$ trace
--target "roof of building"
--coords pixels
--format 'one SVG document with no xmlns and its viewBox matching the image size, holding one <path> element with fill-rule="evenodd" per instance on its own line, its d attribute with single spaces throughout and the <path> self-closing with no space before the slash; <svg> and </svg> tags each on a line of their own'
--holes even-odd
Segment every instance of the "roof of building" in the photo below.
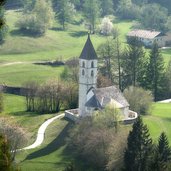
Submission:
<svg viewBox="0 0 171 171">
<path fill-rule="evenodd" d="M 161 36 L 163 34 L 161 32 L 150 30 L 143 30 L 135 29 L 137 30 L 133 30 L 128 33 L 127 36 L 138 37 L 150 39 L 152 39 L 158 36 Z"/>
<path fill-rule="evenodd" d="M 84 47 L 81 53 L 80 58 L 80 59 L 91 60 L 97 59 L 97 55 L 94 48 L 90 38 L 90 36 L 88 33 L 88 37 Z"/>
<path fill-rule="evenodd" d="M 87 102 L 85 105 L 86 107 L 90 107 L 98 109 L 102 109 L 102 107 L 97 98 L 94 94 Z"/>
<path fill-rule="evenodd" d="M 108 87 L 95 89 L 94 88 L 95 94 L 102 107 L 104 107 L 111 102 L 112 98 L 113 99 L 119 103 L 124 107 L 128 107 L 129 105 L 129 104 L 125 98 L 120 90 L 114 86 L 112 86 Z"/>
</svg>

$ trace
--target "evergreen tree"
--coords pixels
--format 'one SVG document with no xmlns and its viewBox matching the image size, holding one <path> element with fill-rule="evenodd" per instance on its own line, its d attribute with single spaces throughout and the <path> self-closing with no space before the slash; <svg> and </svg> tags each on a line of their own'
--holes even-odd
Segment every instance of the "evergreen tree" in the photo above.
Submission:
<svg viewBox="0 0 171 171">
<path fill-rule="evenodd" d="M 5 23 L 5 16 L 4 18 L 5 13 L 4 4 L 5 4 L 5 0 L 1 0 L 0 3 L 0 45 L 4 43 L 4 41 L 8 28 L 7 30 L 7 25 Z"/>
<path fill-rule="evenodd" d="M 56 16 L 60 24 L 62 25 L 63 29 L 64 30 L 65 30 L 65 26 L 66 22 L 69 22 L 70 21 L 72 16 L 73 16 L 74 12 L 75 8 L 74 10 L 74 5 L 67 0 L 58 0 L 58 4 L 57 9 Z"/>
<path fill-rule="evenodd" d="M 122 64 L 124 80 L 122 84 L 124 88 L 130 85 L 136 86 L 139 83 L 137 83 L 142 76 L 142 71 L 144 67 L 145 55 L 143 48 L 141 44 L 137 38 L 132 38 L 129 40 L 129 44 L 128 47 L 125 51 L 124 55 L 123 56 L 123 62 Z"/>
<path fill-rule="evenodd" d="M 127 142 L 127 147 L 124 156 L 124 171 L 144 171 L 148 170 L 148 166 L 151 153 L 152 145 L 152 139 L 150 138 L 149 131 L 146 125 L 144 125 L 142 120 L 139 116 L 133 125 L 133 127 L 132 131 L 130 131 Z"/>
<path fill-rule="evenodd" d="M 162 90 L 162 83 L 163 83 L 165 78 L 164 67 L 164 63 L 163 58 L 159 50 L 157 43 L 154 43 L 150 53 L 150 57 L 149 62 L 147 67 L 146 78 L 146 88 L 147 88 L 152 91 L 154 96 L 154 100 L 156 101 L 160 98 L 161 94 L 160 94 Z"/>
<path fill-rule="evenodd" d="M 156 171 L 166 171 L 167 169 L 167 167 L 171 160 L 171 147 L 170 149 L 169 144 L 166 134 L 163 132 L 162 132 L 159 138 L 157 146 L 155 148 L 154 153 L 154 157 L 152 161 L 151 170 Z"/>
<path fill-rule="evenodd" d="M 102 10 L 101 15 L 103 16 L 108 15 L 113 13 L 113 1 L 111 0 L 101 0 L 100 6 L 101 8 L 101 12 Z"/>
<path fill-rule="evenodd" d="M 95 31 L 96 20 L 97 20 L 99 14 L 99 10 L 98 1 L 96 0 L 86 0 L 84 3 L 83 7 L 84 9 L 84 15 L 86 19 L 89 24 L 89 27 L 90 33 L 94 33 Z"/>
</svg>

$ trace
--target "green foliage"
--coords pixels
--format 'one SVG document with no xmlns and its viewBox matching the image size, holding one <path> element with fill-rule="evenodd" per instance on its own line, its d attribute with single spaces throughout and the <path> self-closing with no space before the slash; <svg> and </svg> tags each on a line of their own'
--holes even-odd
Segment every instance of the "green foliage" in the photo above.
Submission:
<svg viewBox="0 0 171 171">
<path fill-rule="evenodd" d="M 89 25 L 90 34 L 91 33 L 95 33 L 95 28 L 97 19 L 99 15 L 99 5 L 97 1 L 98 0 L 86 0 L 84 3 L 83 9 L 84 13 L 84 15 Z"/>
<path fill-rule="evenodd" d="M 11 156 L 9 148 L 9 143 L 6 136 L 4 135 L 0 135 L 0 170 L 3 171 L 19 171 L 19 169 L 14 167 L 11 159 Z"/>
<path fill-rule="evenodd" d="M 104 16 L 108 15 L 113 14 L 114 10 L 113 12 L 113 1 L 111 0 L 101 0 L 100 4 L 101 10 L 101 15 Z"/>
<path fill-rule="evenodd" d="M 109 164 L 111 169 L 113 167 L 117 168 L 118 166 L 114 166 L 113 161 L 115 161 L 115 164 L 123 159 L 122 158 L 123 150 L 125 146 L 125 140 L 127 136 L 127 132 L 126 129 L 119 127 L 118 117 L 119 115 L 117 110 L 111 107 L 107 107 L 106 109 L 101 111 L 97 111 L 92 117 L 87 117 L 80 120 L 78 124 L 75 125 L 70 134 L 69 145 L 71 150 L 72 149 L 73 150 L 75 155 L 75 159 L 80 158 L 84 161 L 88 164 L 84 167 L 88 170 L 91 166 L 94 170 L 105 170 L 106 166 L 108 163 L 110 158 L 112 162 Z"/>
<path fill-rule="evenodd" d="M 5 14 L 5 11 L 3 6 L 4 6 L 5 1 L 3 0 L 0 2 L 0 44 L 1 46 L 4 42 L 8 29 L 8 28 L 5 22 L 5 16 L 4 18 Z"/>
<path fill-rule="evenodd" d="M 167 171 L 168 169 L 168 164 L 170 163 L 171 159 L 171 147 L 170 149 L 169 144 L 166 134 L 163 132 L 162 132 L 158 140 L 158 143 L 154 150 L 154 158 L 152 159 L 151 170 L 158 171 Z"/>
<path fill-rule="evenodd" d="M 2 112 L 4 107 L 3 95 L 0 91 L 0 114 Z"/>
<path fill-rule="evenodd" d="M 167 27 L 166 29 L 165 25 L 167 21 L 167 15 L 168 17 L 167 9 L 156 4 L 149 4 L 144 6 L 143 6 L 142 10 L 142 14 L 140 18 L 140 21 L 145 28 L 150 29 L 155 29 L 161 31 L 166 31 Z"/>
<path fill-rule="evenodd" d="M 144 64 L 146 60 L 145 55 L 144 49 L 143 48 L 141 44 L 137 38 L 130 38 L 128 46 L 124 53 L 122 62 L 123 72 L 123 82 L 122 84 L 123 88 L 124 88 L 130 85 L 136 86 L 138 84 L 139 78 L 143 77 L 142 76 L 142 72 L 144 69 Z"/>
<path fill-rule="evenodd" d="M 144 124 L 141 117 L 138 117 L 134 124 L 133 123 L 133 127 L 132 131 L 130 131 L 127 142 L 127 147 L 124 156 L 124 169 L 122 170 L 129 171 L 144 171 L 148 170 L 148 166 L 150 158 L 152 147 L 152 139 L 150 138 L 149 131 L 146 125 L 144 125 Z"/>
<path fill-rule="evenodd" d="M 146 87 L 153 92 L 154 98 L 155 101 L 161 98 L 161 91 L 162 91 L 164 87 L 163 86 L 165 76 L 164 73 L 164 62 L 160 51 L 156 42 L 153 46 L 150 53 L 150 57 L 149 62 L 147 66 L 146 79 Z"/>
<path fill-rule="evenodd" d="M 140 7 L 134 4 L 132 4 L 131 0 L 122 0 L 120 1 L 119 2 L 118 7 L 116 12 L 118 17 L 122 19 L 135 19 L 139 18 L 140 14 L 141 10 L 140 12 Z"/>
<path fill-rule="evenodd" d="M 27 31 L 31 31 L 29 32 L 37 34 L 41 35 L 44 34 L 47 30 L 49 28 L 52 26 L 53 18 L 54 20 L 54 14 L 51 5 L 50 1 L 45 1 L 37 0 L 33 9 L 30 13 L 26 14 L 23 14 L 23 16 L 16 24 L 16 25 L 20 30 Z"/>
<path fill-rule="evenodd" d="M 58 3 L 58 7 L 57 9 L 56 16 L 60 24 L 62 25 L 63 29 L 64 30 L 65 30 L 65 26 L 66 22 L 69 22 L 71 20 L 74 13 L 75 12 L 74 5 L 67 0 L 59 0 Z"/>
<path fill-rule="evenodd" d="M 131 86 L 124 90 L 124 95 L 130 105 L 130 109 L 138 113 L 139 114 L 149 114 L 150 110 L 152 105 L 153 99 L 151 92 L 143 89 L 144 88 L 136 87 Z"/>
</svg>

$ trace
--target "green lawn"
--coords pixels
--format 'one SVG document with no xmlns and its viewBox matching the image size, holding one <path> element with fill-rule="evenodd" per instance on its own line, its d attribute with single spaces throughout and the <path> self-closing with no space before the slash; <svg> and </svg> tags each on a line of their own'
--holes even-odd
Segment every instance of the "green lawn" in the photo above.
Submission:
<svg viewBox="0 0 171 171">
<path fill-rule="evenodd" d="M 62 120 L 57 120 L 52 123 L 48 128 L 45 134 L 46 137 L 44 142 L 43 143 L 40 147 L 33 150 L 28 150 L 21 152 L 17 155 L 17 162 L 19 162 L 21 167 L 22 171 L 48 171 L 46 170 L 53 171 L 62 171 L 65 167 L 72 159 L 67 152 L 65 146 L 66 146 L 65 139 L 70 126 L 70 122 L 69 124 L 68 121 L 61 119 Z"/>
<path fill-rule="evenodd" d="M 170 142 L 171 143 L 171 111 L 171 103 L 167 104 L 157 103 L 155 103 L 152 110 L 151 115 L 143 117 L 144 121 L 147 125 L 149 128 L 151 135 L 155 141 L 157 140 L 161 132 L 164 131 L 167 135 Z"/>
<path fill-rule="evenodd" d="M 4 109 L 3 113 L 0 114 L 0 117 L 5 117 L 9 119 L 11 123 L 16 124 L 22 127 L 23 127 L 30 137 L 28 143 L 29 145 L 35 141 L 36 136 L 38 129 L 43 122 L 47 119 L 51 118 L 52 117 L 57 115 L 55 114 L 45 114 L 41 115 L 36 113 L 31 113 L 24 111 L 26 110 L 25 103 L 25 98 L 21 96 L 20 96 L 5 94 L 4 97 Z"/>
<path fill-rule="evenodd" d="M 56 79 L 60 78 L 60 74 L 63 70 L 64 67 L 63 66 L 57 67 L 46 66 L 42 65 L 38 65 L 26 63 L 27 64 L 18 64 L 6 66 L 1 66 L 0 69 L 0 84 L 4 83 L 8 85 L 12 85 L 19 86 L 23 85 L 25 82 L 30 81 L 36 81 L 40 83 L 52 78 L 56 78 Z"/>
</svg>

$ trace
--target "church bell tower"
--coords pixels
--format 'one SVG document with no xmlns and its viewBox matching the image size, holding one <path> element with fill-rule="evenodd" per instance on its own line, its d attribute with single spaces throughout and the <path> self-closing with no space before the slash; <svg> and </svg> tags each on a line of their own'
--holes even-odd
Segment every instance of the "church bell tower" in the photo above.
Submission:
<svg viewBox="0 0 171 171">
<path fill-rule="evenodd" d="M 88 35 L 88 37 L 84 47 L 81 54 L 79 58 L 79 115 L 82 117 L 86 116 L 87 112 L 85 111 L 87 110 L 85 105 L 87 101 L 87 93 L 92 87 L 96 88 L 97 78 L 97 56 L 92 43 L 90 39 L 90 35 Z"/>
</svg>

